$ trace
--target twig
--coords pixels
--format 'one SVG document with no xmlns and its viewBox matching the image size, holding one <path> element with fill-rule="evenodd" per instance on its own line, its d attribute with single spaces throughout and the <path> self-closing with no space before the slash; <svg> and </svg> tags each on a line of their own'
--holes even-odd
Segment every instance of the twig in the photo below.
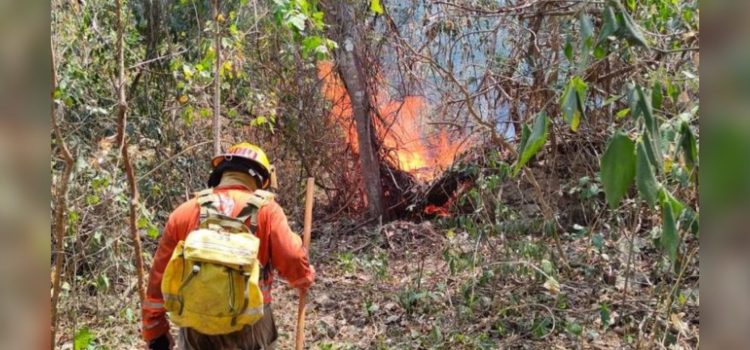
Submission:
<svg viewBox="0 0 750 350">
<path fill-rule="evenodd" d="M 566 273 L 570 273 L 571 269 L 567 261 L 559 236 L 558 229 L 560 225 L 556 219 L 552 208 L 544 196 L 540 186 L 536 180 L 536 178 L 528 167 L 524 167 L 524 173 L 534 189 L 534 192 L 540 204 L 545 221 L 546 222 L 555 222 L 555 227 L 552 232 L 553 239 L 554 239 L 556 248 L 560 257 L 563 267 Z"/>
<path fill-rule="evenodd" d="M 179 156 L 199 146 L 214 142 L 213 139 L 209 141 L 204 141 L 190 146 L 186 148 L 157 165 L 153 168 L 144 174 L 138 177 L 136 181 L 140 181 L 147 177 L 155 171 L 164 165 L 169 163 Z"/>
<path fill-rule="evenodd" d="M 182 50 L 164 55 L 143 61 L 135 64 L 128 67 L 129 70 L 141 67 L 142 66 L 147 65 L 154 62 L 178 56 L 188 51 L 186 50 L 188 49 L 182 49 Z"/>
<path fill-rule="evenodd" d="M 629 241 L 629 249 L 627 263 L 626 267 L 625 276 L 624 288 L 622 298 L 622 304 L 625 305 L 628 292 L 628 287 L 630 276 L 630 272 L 632 263 L 632 259 L 634 244 L 634 239 L 641 226 L 641 218 L 640 214 L 641 208 L 641 203 L 639 199 L 635 212 L 632 214 L 636 216 L 637 223 L 630 234 Z"/>
</svg>

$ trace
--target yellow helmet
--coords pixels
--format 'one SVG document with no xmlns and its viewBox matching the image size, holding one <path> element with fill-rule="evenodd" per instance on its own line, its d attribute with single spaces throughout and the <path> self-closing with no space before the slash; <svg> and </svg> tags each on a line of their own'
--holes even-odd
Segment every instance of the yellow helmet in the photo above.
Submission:
<svg viewBox="0 0 750 350">
<path fill-rule="evenodd" d="M 212 160 L 212 167 L 215 169 L 225 160 L 229 161 L 236 157 L 242 159 L 247 160 L 256 164 L 260 167 L 264 174 L 260 174 L 263 179 L 262 189 L 266 189 L 271 183 L 271 176 L 273 172 L 273 168 L 270 163 L 266 154 L 260 147 L 246 142 L 243 142 L 232 146 L 223 154 L 215 156 Z"/>
</svg>

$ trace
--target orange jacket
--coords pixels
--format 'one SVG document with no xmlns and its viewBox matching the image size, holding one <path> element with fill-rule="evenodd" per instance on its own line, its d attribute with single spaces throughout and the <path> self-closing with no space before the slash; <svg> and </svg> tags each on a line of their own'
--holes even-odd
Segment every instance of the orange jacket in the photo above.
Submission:
<svg viewBox="0 0 750 350">
<path fill-rule="evenodd" d="M 262 273 L 260 284 L 265 303 L 271 303 L 270 293 L 273 279 L 270 267 L 274 269 L 295 288 L 308 288 L 314 281 L 314 269 L 310 266 L 299 236 L 291 231 L 281 207 L 274 201 L 270 201 L 258 211 L 258 224 L 256 234 L 260 240 L 259 261 L 268 273 Z M 145 340 L 149 341 L 158 337 L 169 330 L 169 324 L 166 318 L 166 311 L 163 305 L 161 282 L 164 271 L 178 242 L 185 239 L 190 232 L 198 227 L 200 210 L 197 202 L 194 198 L 179 206 L 170 216 L 163 232 L 150 272 L 145 301 L 142 306 L 142 333 Z M 245 203 L 251 192 L 241 185 L 219 186 L 213 191 L 221 196 L 219 210 L 237 217 L 242 207 L 239 203 Z"/>
</svg>

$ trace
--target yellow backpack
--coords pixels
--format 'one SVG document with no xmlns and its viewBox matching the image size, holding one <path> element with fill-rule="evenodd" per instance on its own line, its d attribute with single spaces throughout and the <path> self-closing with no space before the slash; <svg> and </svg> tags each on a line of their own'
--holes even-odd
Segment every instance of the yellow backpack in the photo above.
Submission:
<svg viewBox="0 0 750 350">
<path fill-rule="evenodd" d="M 240 330 L 246 325 L 251 325 L 263 316 L 263 297 L 259 286 L 260 264 L 258 260 L 259 240 L 245 223 L 249 217 L 250 227 L 257 228 L 257 211 L 274 196 L 269 192 L 258 190 L 251 194 L 246 205 L 236 218 L 224 215 L 218 211 L 219 196 L 209 189 L 197 193 L 197 200 L 200 205 L 200 223 L 199 228 L 189 233 L 184 241 L 179 241 L 164 272 L 161 286 L 166 308 L 170 315 L 170 320 L 178 326 L 191 328 L 208 335 L 226 334 Z"/>
</svg>

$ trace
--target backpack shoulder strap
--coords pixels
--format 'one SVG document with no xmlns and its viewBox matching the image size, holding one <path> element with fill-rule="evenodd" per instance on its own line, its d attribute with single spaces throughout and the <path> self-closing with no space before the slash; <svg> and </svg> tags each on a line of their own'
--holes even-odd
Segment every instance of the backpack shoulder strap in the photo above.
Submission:
<svg viewBox="0 0 750 350">
<path fill-rule="evenodd" d="M 257 190 L 248 196 L 245 207 L 241 210 L 237 218 L 243 222 L 245 222 L 249 219 L 251 220 L 250 223 L 251 229 L 255 230 L 258 224 L 257 219 L 257 214 L 260 209 L 271 201 L 275 196 L 272 192 L 261 190 Z"/>
<path fill-rule="evenodd" d="M 218 194 L 214 193 L 211 188 L 197 192 L 196 193 L 196 199 L 200 207 L 200 215 L 199 224 L 201 228 L 208 228 L 211 224 L 230 229 L 235 232 L 248 231 L 245 220 L 225 215 L 219 211 L 217 206 L 220 199 Z"/>
<path fill-rule="evenodd" d="M 214 194 L 213 189 L 209 188 L 195 193 L 196 199 L 199 205 L 200 209 L 200 221 L 202 222 L 210 216 L 221 215 L 217 208 L 218 200 L 219 200 L 218 195 Z"/>
</svg>

